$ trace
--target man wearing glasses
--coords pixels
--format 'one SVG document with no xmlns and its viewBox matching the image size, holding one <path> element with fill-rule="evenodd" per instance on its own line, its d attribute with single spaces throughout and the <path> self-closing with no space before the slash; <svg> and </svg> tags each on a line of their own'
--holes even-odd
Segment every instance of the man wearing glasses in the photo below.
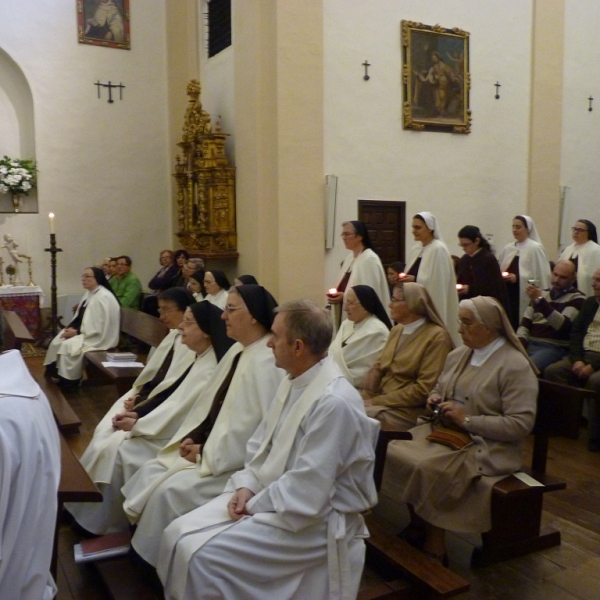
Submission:
<svg viewBox="0 0 600 600">
<path fill-rule="evenodd" d="M 115 277 L 111 277 L 110 284 L 118 300 L 120 305 L 137 310 L 139 309 L 142 290 L 142 286 L 140 280 L 131 270 L 132 261 L 129 256 L 124 255 L 117 257 L 116 264 L 117 273 Z"/>
</svg>

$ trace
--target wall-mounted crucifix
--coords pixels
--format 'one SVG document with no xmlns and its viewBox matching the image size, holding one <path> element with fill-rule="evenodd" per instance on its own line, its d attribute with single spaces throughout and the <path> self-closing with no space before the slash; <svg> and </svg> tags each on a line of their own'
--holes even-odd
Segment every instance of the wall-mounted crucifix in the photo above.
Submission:
<svg viewBox="0 0 600 600">
<path fill-rule="evenodd" d="M 365 60 L 365 62 L 361 64 L 363 65 L 365 69 L 365 73 L 363 77 L 364 80 L 367 81 L 371 78 L 370 77 L 368 74 L 368 67 L 371 66 L 369 62 L 368 64 L 368 60 Z"/>
<path fill-rule="evenodd" d="M 123 97 L 123 89 L 126 87 L 120 83 L 118 84 L 112 84 L 110 80 L 108 83 L 102 83 L 98 81 L 93 85 L 97 85 L 98 95 L 99 100 L 101 96 L 101 87 L 108 88 L 109 93 L 108 96 L 108 103 L 114 103 L 112 96 L 112 88 L 119 88 L 120 96 L 121 101 Z"/>
<path fill-rule="evenodd" d="M 590 95 L 588 99 L 589 104 L 588 109 L 589 112 L 593 111 L 592 103 L 594 99 L 592 99 L 594 98 Z"/>
<path fill-rule="evenodd" d="M 499 99 L 500 97 L 499 93 L 499 89 L 501 86 L 502 85 L 498 82 L 495 82 L 497 83 L 493 85 L 497 88 L 496 89 L 495 99 Z"/>
</svg>

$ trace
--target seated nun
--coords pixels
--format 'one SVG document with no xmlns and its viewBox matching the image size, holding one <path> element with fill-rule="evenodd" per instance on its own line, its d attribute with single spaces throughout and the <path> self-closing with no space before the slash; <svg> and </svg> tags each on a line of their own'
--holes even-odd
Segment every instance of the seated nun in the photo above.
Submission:
<svg viewBox="0 0 600 600">
<path fill-rule="evenodd" d="M 521 469 L 522 444 L 534 425 L 538 385 L 535 368 L 517 338 L 503 309 L 495 298 L 481 296 L 461 301 L 459 309 L 459 332 L 465 344 L 449 353 L 443 372 L 427 401 L 428 418 L 420 419 L 417 427 L 411 429 L 413 441 L 391 442 L 388 449 L 382 492 L 400 502 L 408 503 L 413 518 L 403 537 L 422 547 L 427 555 L 447 565 L 445 530 L 469 533 L 485 532 L 491 528 L 491 495 L 493 485 L 506 476 Z"/>
<path fill-rule="evenodd" d="M 354 387 L 359 388 L 366 374 L 380 354 L 387 340 L 392 325 L 387 313 L 375 291 L 369 285 L 357 285 L 348 289 L 344 308 L 348 318 L 343 321 L 330 347 L 329 351 L 344 375 Z"/>
<path fill-rule="evenodd" d="M 153 461 L 147 462 L 123 489 L 126 500 L 124 508 L 131 522 L 138 525 L 131 545 L 145 561 L 156 567 L 158 559 L 158 541 L 162 533 L 172 520 L 202 505 L 221 493 L 231 474 L 243 466 L 246 453 L 246 444 L 266 414 L 285 372 L 275 366 L 275 359 L 268 343 L 277 303 L 266 289 L 257 285 L 243 285 L 231 289 L 224 314 L 228 335 L 239 342 L 232 347 L 216 369 L 211 384 L 199 396 L 179 430 Z"/>
<path fill-rule="evenodd" d="M 399 283 L 394 288 L 390 304 L 392 319 L 398 324 L 393 328 L 379 357 L 366 375 L 361 391 L 367 414 L 383 423 L 405 430 L 414 426 L 419 416 L 425 413 L 426 400 L 442 370 L 446 357 L 453 347 L 451 338 L 426 289 L 419 283 Z"/>
<path fill-rule="evenodd" d="M 185 311 L 180 327 L 182 343 L 195 353 L 195 359 L 183 373 L 165 379 L 144 402 L 136 405 L 132 410 L 119 413 L 112 418 L 113 433 L 105 439 L 103 444 L 95 444 L 94 452 L 86 453 L 85 469 L 103 494 L 102 503 L 69 503 L 65 505 L 80 526 L 95 534 L 106 534 L 127 530 L 128 522 L 122 508 L 124 498 L 120 490 L 145 462 L 155 457 L 178 429 L 205 386 L 210 383 L 217 363 L 226 353 L 234 341 L 227 337 L 219 308 L 204 301 L 189 306 Z"/>
<path fill-rule="evenodd" d="M 205 271 L 203 282 L 206 293 L 205 299 L 223 309 L 227 303 L 228 293 L 230 286 L 230 284 L 224 272 L 220 270 Z"/>
<path fill-rule="evenodd" d="M 106 278 L 102 269 L 95 267 L 85 268 L 81 277 L 82 285 L 86 291 L 80 301 L 75 315 L 67 327 L 61 330 L 49 345 L 44 362 L 46 376 L 59 378 L 59 385 L 66 387 L 74 387 L 79 385 L 83 370 L 83 357 L 86 352 L 96 350 L 107 350 L 116 346 L 119 340 L 120 318 L 120 305 Z"/>
<path fill-rule="evenodd" d="M 144 368 L 134 383 L 132 388 L 115 402 L 96 427 L 93 437 L 80 460 L 82 464 L 98 483 L 110 483 L 110 477 L 99 473 L 99 468 L 94 464 L 101 458 L 106 460 L 103 450 L 114 443 L 115 437 L 123 437 L 122 433 L 116 434 L 112 419 L 118 414 L 134 410 L 136 404 L 142 412 L 145 406 L 154 401 L 155 396 L 162 397 L 162 392 L 169 389 L 171 385 L 187 372 L 196 359 L 196 353 L 182 342 L 179 327 L 187 307 L 195 302 L 191 293 L 180 287 L 174 287 L 160 293 L 158 300 L 159 319 L 171 330 L 152 354 Z M 111 465 L 108 460 L 105 465 Z"/>
</svg>

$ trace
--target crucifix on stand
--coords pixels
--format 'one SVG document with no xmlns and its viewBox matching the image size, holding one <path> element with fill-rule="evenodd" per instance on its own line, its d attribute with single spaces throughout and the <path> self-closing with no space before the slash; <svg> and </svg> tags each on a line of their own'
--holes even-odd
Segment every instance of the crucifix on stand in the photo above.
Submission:
<svg viewBox="0 0 600 600">
<path fill-rule="evenodd" d="M 109 94 L 108 103 L 114 103 L 112 96 L 112 88 L 119 88 L 120 96 L 120 100 L 124 99 L 123 98 L 123 89 L 126 87 L 120 83 L 118 84 L 112 84 L 110 80 L 108 83 L 101 83 L 99 80 L 93 84 L 97 86 L 98 94 L 98 100 L 101 96 L 101 92 L 100 88 L 103 87 L 108 88 Z"/>
</svg>

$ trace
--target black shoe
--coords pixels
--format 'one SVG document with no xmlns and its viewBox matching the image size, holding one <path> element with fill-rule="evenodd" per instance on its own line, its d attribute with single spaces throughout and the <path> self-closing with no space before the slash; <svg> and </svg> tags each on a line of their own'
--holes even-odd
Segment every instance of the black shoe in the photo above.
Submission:
<svg viewBox="0 0 600 600">
<path fill-rule="evenodd" d="M 62 388 L 66 390 L 73 390 L 77 389 L 80 385 L 81 379 L 71 380 L 65 378 L 59 375 L 58 385 Z"/>
<path fill-rule="evenodd" d="M 60 376 L 58 374 L 57 363 L 53 362 L 46 365 L 44 375 L 47 378 L 52 379 L 56 379 Z"/>
<path fill-rule="evenodd" d="M 399 537 L 417 549 L 422 550 L 425 540 L 426 533 L 424 528 L 418 526 L 413 523 L 411 523 L 397 535 Z"/>
</svg>

